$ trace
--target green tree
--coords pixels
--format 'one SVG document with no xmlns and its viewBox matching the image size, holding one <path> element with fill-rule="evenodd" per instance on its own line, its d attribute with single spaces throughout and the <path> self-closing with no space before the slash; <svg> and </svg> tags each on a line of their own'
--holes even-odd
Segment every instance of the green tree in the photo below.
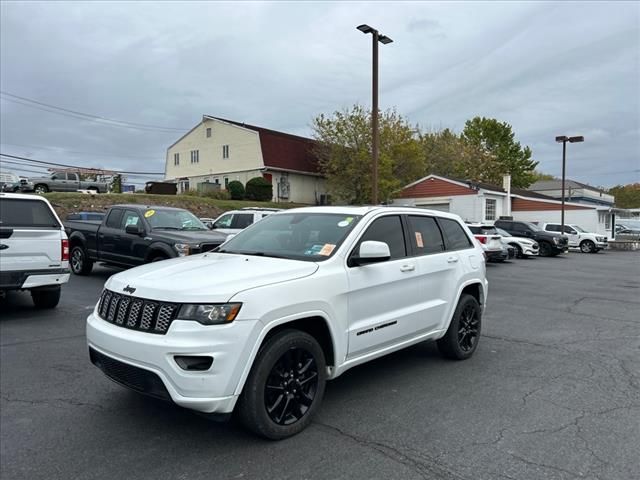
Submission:
<svg viewBox="0 0 640 480">
<path fill-rule="evenodd" d="M 273 188 L 271 183 L 262 177 L 254 177 L 247 182 L 245 190 L 245 195 L 248 200 L 263 201 L 268 201 L 272 200 L 273 194 Z"/>
<path fill-rule="evenodd" d="M 475 175 L 482 178 L 471 178 L 484 181 L 500 185 L 503 174 L 511 173 L 513 187 L 526 188 L 534 181 L 534 172 L 539 162 L 531 160 L 532 152 L 528 146 L 522 147 L 520 143 L 516 141 L 511 125 L 491 118 L 475 117 L 465 123 L 462 137 L 468 145 L 476 149 L 483 154 L 475 163 L 482 163 L 474 166 L 470 171 L 475 171 Z"/>
<path fill-rule="evenodd" d="M 634 184 L 619 185 L 609 189 L 608 193 L 615 197 L 615 206 L 621 208 L 640 208 L 640 183 L 632 183 Z"/>
<path fill-rule="evenodd" d="M 541 172 L 537 170 L 535 170 L 532 174 L 533 183 L 537 181 L 543 181 L 558 180 L 558 178 L 553 175 Z"/>
<path fill-rule="evenodd" d="M 372 153 L 371 111 L 359 105 L 328 115 L 322 114 L 316 117 L 312 124 L 315 138 L 319 144 L 314 151 L 318 158 L 321 170 L 327 179 L 328 190 L 335 198 L 350 204 L 362 204 L 371 203 L 372 185 Z M 378 181 L 379 198 L 383 200 L 389 199 L 396 190 L 420 177 L 424 171 L 423 157 L 418 139 L 417 128 L 409 124 L 406 119 L 394 110 L 388 110 L 379 114 L 380 146 L 379 150 Z"/>
</svg>

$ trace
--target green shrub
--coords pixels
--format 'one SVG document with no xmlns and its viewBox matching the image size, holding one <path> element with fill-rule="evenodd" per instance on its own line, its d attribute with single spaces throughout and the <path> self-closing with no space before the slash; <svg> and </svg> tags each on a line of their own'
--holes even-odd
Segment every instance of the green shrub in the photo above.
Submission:
<svg viewBox="0 0 640 480">
<path fill-rule="evenodd" d="M 207 198 L 222 200 L 228 200 L 232 198 L 229 192 L 225 190 L 215 190 L 207 192 L 201 194 L 200 196 Z"/>
<path fill-rule="evenodd" d="M 230 198 L 234 200 L 240 200 L 244 199 L 245 195 L 245 189 L 243 185 L 240 181 L 235 180 L 228 183 L 227 190 L 230 194 Z"/>
<path fill-rule="evenodd" d="M 199 194 L 197 190 L 187 190 L 183 192 L 182 191 L 182 195 L 195 196 L 199 196 Z"/>
<path fill-rule="evenodd" d="M 261 201 L 270 201 L 273 196 L 273 188 L 271 183 L 262 177 L 254 177 L 247 182 L 245 191 L 245 195 L 248 200 Z"/>
</svg>

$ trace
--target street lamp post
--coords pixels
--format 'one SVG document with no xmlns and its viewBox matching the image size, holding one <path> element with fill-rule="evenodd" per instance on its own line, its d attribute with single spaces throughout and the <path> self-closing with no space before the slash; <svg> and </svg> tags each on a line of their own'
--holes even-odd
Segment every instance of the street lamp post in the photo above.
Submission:
<svg viewBox="0 0 640 480">
<path fill-rule="evenodd" d="M 561 235 L 565 234 L 565 190 L 566 168 L 566 142 L 575 143 L 584 142 L 584 136 L 575 136 L 571 137 L 563 136 L 556 136 L 555 141 L 563 144 L 562 167 L 562 176 L 561 199 Z"/>
<path fill-rule="evenodd" d="M 392 43 L 392 39 L 384 35 L 382 35 L 375 29 L 364 23 L 356 28 L 365 34 L 372 33 L 373 54 L 372 69 L 372 162 L 372 202 L 374 205 L 378 203 L 378 170 L 379 148 L 378 113 L 378 42 L 385 44 Z"/>
</svg>

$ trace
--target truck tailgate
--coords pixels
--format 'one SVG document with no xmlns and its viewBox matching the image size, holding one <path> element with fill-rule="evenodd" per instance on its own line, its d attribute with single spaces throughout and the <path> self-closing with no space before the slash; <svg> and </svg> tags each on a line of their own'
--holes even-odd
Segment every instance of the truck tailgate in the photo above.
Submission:
<svg viewBox="0 0 640 480">
<path fill-rule="evenodd" d="M 60 268 L 62 264 L 62 242 L 63 236 L 61 230 L 18 227 L 20 228 L 3 228 L 2 234 L 0 240 L 0 271 L 33 270 L 45 270 L 53 268 Z"/>
</svg>

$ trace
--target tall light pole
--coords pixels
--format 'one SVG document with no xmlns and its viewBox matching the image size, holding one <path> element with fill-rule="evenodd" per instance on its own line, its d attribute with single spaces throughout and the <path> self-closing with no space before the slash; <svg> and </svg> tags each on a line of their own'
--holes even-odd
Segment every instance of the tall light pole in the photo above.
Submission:
<svg viewBox="0 0 640 480">
<path fill-rule="evenodd" d="M 378 42 L 385 44 L 392 43 L 392 39 L 384 35 L 382 35 L 375 29 L 366 24 L 362 24 L 356 28 L 365 34 L 372 33 L 373 54 L 372 79 L 372 202 L 374 205 L 378 203 L 378 170 L 379 148 L 378 113 Z"/>
<path fill-rule="evenodd" d="M 566 167 L 566 142 L 575 143 L 584 142 L 584 136 L 575 136 L 571 137 L 563 136 L 556 136 L 555 141 L 563 144 L 562 167 L 562 179 L 561 202 L 561 236 L 565 233 L 565 189 Z"/>
</svg>

